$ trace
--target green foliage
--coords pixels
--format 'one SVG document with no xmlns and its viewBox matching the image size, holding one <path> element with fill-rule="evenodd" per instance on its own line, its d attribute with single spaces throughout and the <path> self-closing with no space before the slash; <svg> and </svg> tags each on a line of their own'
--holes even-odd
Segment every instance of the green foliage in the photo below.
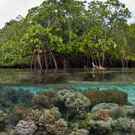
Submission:
<svg viewBox="0 0 135 135">
<path fill-rule="evenodd" d="M 84 1 L 74 0 L 45 0 L 40 6 L 30 9 L 26 17 L 20 20 L 21 21 L 12 20 L 5 25 L 0 31 L 0 55 L 1 53 L 0 61 L 0 65 L 11 65 L 26 64 L 30 64 L 31 59 L 33 50 L 38 48 L 41 49 L 49 49 L 56 53 L 60 55 L 83 55 L 89 58 L 92 58 L 92 60 L 102 66 L 106 57 L 113 59 L 124 60 L 135 60 L 134 51 L 135 29 L 135 25 L 128 25 L 127 20 L 130 16 L 130 12 L 126 6 L 118 0 L 108 0 L 104 2 L 100 1 L 92 1 L 86 4 Z"/>
</svg>

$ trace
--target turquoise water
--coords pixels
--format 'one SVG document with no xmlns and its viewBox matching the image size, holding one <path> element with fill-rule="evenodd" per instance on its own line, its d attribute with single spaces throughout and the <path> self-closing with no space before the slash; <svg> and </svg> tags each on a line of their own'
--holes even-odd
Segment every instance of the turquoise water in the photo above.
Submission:
<svg viewBox="0 0 135 135">
<path fill-rule="evenodd" d="M 62 116 L 62 120 L 68 120 L 67 122 L 70 124 L 69 127 L 77 126 L 82 123 L 82 127 L 86 123 L 87 128 L 94 134 L 99 134 L 102 127 L 103 129 L 102 133 L 109 133 L 108 130 L 112 132 L 117 133 L 115 130 L 119 132 L 123 131 L 128 134 L 130 131 L 129 125 L 134 125 L 134 124 L 130 117 L 134 117 L 135 95 L 135 69 L 123 71 L 119 70 L 109 70 L 101 72 L 74 71 L 66 72 L 51 72 L 43 74 L 39 72 L 33 72 L 25 70 L 6 70 L 2 69 L 4 70 L 0 70 L 0 112 L 2 112 L 9 114 L 5 121 L 6 121 L 10 128 L 13 127 L 14 128 L 18 122 L 18 121 L 22 120 L 22 117 L 33 108 L 31 115 L 35 113 L 32 113 L 38 111 L 41 115 L 36 121 L 41 118 L 47 113 L 46 117 L 51 111 L 55 112 L 55 109 L 46 109 L 55 105 L 59 109 Z M 128 110 L 125 106 L 118 109 L 114 104 L 105 104 L 105 107 L 110 106 L 110 110 L 109 113 L 105 110 L 102 115 L 97 113 L 97 114 L 91 115 L 92 109 L 88 107 L 90 106 L 89 100 L 81 95 L 75 93 L 71 97 L 66 94 L 64 96 L 66 97 L 64 101 L 59 100 L 59 96 L 56 96 L 57 102 L 53 103 L 55 98 L 52 93 L 44 100 L 45 96 L 35 96 L 35 94 L 51 91 L 56 91 L 61 89 L 68 89 L 76 91 L 84 92 L 96 90 L 100 91 L 104 90 L 109 91 L 116 90 L 126 92 L 128 95 L 128 101 L 134 106 L 130 106 Z M 98 124 L 100 120 L 98 115 L 104 116 L 101 118 L 101 124 L 107 125 L 104 129 L 103 126 L 99 126 Z M 87 114 L 89 123 L 87 123 L 87 116 L 84 120 L 81 114 Z M 117 98 L 110 98 L 118 103 Z M 45 130 L 46 132 L 46 127 L 43 129 L 42 127 L 40 133 Z M 111 114 L 112 119 L 110 124 L 110 117 L 108 114 Z M 41 107 L 45 109 L 42 114 L 42 110 L 40 111 Z M 82 102 L 78 102 L 78 99 L 80 100 L 82 98 Z M 72 116 L 77 116 L 72 120 Z M 71 98 L 77 98 L 77 101 Z M 116 123 L 115 129 L 113 123 Z M 92 126 L 91 126 L 93 122 L 96 123 Z M 109 120 L 102 119 L 104 117 Z M 125 117 L 126 114 L 130 116 Z M 98 119 L 95 120 L 96 115 Z M 59 114 L 56 108 L 57 113 L 55 114 Z M 31 118 L 30 116 L 25 118 Z M 65 124 L 62 126 L 65 128 Z M 124 93 L 124 98 L 126 97 Z M 68 100 L 71 99 L 71 102 Z M 100 106 L 98 105 L 93 107 Z M 117 116 L 117 112 L 119 113 Z M 53 116 L 52 114 L 49 116 Z M 94 121 L 92 117 L 93 117 L 94 117 Z"/>
<path fill-rule="evenodd" d="M 4 88 L 12 89 L 21 91 L 22 90 L 31 92 L 35 94 L 40 92 L 61 89 L 66 88 L 73 89 L 79 91 L 101 90 L 120 90 L 125 92 L 128 94 L 129 102 L 135 104 L 135 69 L 124 69 L 126 70 L 118 69 L 110 69 L 105 71 L 99 72 L 93 72 L 91 69 L 88 73 L 88 71 L 78 70 L 71 70 L 66 72 L 60 71 L 56 73 L 51 71 L 49 73 L 45 73 L 43 74 L 39 72 L 31 72 L 30 70 L 16 69 L 0 69 L 0 91 Z"/>
<path fill-rule="evenodd" d="M 15 85 L 11 86 L 13 85 L 6 86 L 8 85 L 3 85 L 0 87 L 8 88 L 16 90 L 19 90 L 28 91 L 35 94 L 38 93 L 42 92 L 53 91 L 66 88 L 68 89 L 72 89 L 77 91 L 86 92 L 84 91 L 99 90 L 99 91 L 106 90 L 119 90 L 127 93 L 128 95 L 128 99 L 130 103 L 135 104 L 135 84 L 119 84 L 113 83 L 115 84 L 111 83 L 98 83 L 100 82 L 92 83 L 87 83 L 81 82 L 83 83 L 74 83 L 58 84 L 50 84 L 43 86 L 38 86 L 22 85 Z"/>
</svg>

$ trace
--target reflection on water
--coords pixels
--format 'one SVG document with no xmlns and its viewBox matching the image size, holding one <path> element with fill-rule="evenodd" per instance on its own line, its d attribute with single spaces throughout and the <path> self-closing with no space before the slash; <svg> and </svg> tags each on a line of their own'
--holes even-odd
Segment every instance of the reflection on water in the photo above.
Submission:
<svg viewBox="0 0 135 135">
<path fill-rule="evenodd" d="M 129 83 L 134 83 L 135 77 L 135 69 L 128 69 L 124 70 L 120 69 L 110 69 L 105 71 L 95 72 L 97 71 L 93 72 L 91 69 L 88 73 L 88 71 L 84 71 L 79 69 L 69 70 L 66 72 L 60 71 L 56 73 L 56 72 L 51 71 L 48 73 L 43 73 L 45 74 L 38 72 L 31 72 L 30 70 L 14 69 L 0 69 L 0 83 L 3 84 L 39 84 L 41 85 L 58 83 L 75 82 L 97 82 L 109 82 L 122 83 L 126 83 L 131 82 Z"/>
<path fill-rule="evenodd" d="M 49 133 L 45 131 L 50 123 L 50 128 L 54 127 L 53 129 L 56 131 L 55 127 L 58 128 L 58 133 L 68 128 L 72 131 L 72 127 L 77 127 L 84 124 L 84 129 L 90 129 L 94 134 L 98 134 L 97 132 L 101 133 L 101 128 L 105 131 L 107 134 L 114 131 L 115 135 L 115 129 L 119 131 L 129 131 L 129 135 L 135 120 L 130 118 L 133 117 L 134 119 L 135 91 L 135 69 L 125 71 L 119 70 L 109 70 L 101 72 L 90 72 L 78 70 L 72 70 L 65 72 L 60 71 L 56 73 L 50 71 L 50 72 L 45 74 L 37 73 L 32 72 L 28 70 L 1 69 L 0 72 L 0 135 L 2 134 L 1 131 L 7 132 L 10 134 L 11 131 L 15 132 L 14 129 L 19 129 L 16 131 L 21 131 L 22 135 L 26 130 L 30 130 L 37 126 L 39 131 L 34 134 L 45 134 Z M 124 92 L 128 94 L 128 101 L 133 104 L 130 106 L 121 106 L 113 103 L 122 103 L 127 104 L 127 96 Z M 102 107 L 101 112 L 93 112 L 93 110 L 98 107 Z M 92 90 L 105 91 L 103 92 L 97 92 L 101 95 L 94 93 Z M 92 93 L 93 94 L 86 97 L 86 93 L 81 93 L 82 92 L 86 92 L 88 94 Z M 110 103 L 97 104 L 103 102 L 112 102 Z M 65 88 L 73 90 L 73 91 L 64 90 Z M 110 90 L 109 95 L 104 93 Z M 54 121 L 50 121 L 50 117 L 52 117 Z M 62 89 L 63 91 L 56 92 L 56 91 Z M 98 124 L 101 120 L 101 126 L 98 125 Z M 94 122 L 93 128 L 90 128 L 93 123 Z M 123 92 L 114 92 L 118 90 Z M 103 127 L 103 124 L 108 126 Z M 79 93 L 73 92 L 80 91 Z M 77 134 L 82 132 L 78 131 Z M 114 129 L 114 123 L 116 124 Z M 92 91 L 93 92 L 87 92 L 88 91 Z M 129 124 L 131 126 L 129 129 Z M 51 133 L 54 134 L 54 132 Z"/>
<path fill-rule="evenodd" d="M 125 92 L 128 93 L 129 99 L 129 101 L 135 104 L 135 86 L 134 82 L 135 78 L 135 69 L 128 69 L 124 70 L 118 69 L 111 69 L 106 71 L 98 72 L 89 71 L 89 72 L 81 70 L 70 70 L 67 72 L 60 71 L 56 73 L 51 71 L 49 73 L 45 73 L 45 74 L 39 72 L 35 73 L 28 70 L 14 69 L 0 69 L 0 83 L 1 85 L 0 90 L 9 89 L 13 89 L 19 91 L 28 91 L 32 93 L 38 93 L 44 91 L 48 91 L 60 89 L 65 88 L 69 88 L 80 91 L 95 90 L 120 90 Z"/>
</svg>

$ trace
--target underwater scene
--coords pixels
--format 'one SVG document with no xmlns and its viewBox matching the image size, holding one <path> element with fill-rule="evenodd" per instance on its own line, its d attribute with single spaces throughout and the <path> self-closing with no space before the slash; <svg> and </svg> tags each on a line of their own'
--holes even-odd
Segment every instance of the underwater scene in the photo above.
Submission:
<svg viewBox="0 0 135 135">
<path fill-rule="evenodd" d="M 91 71 L 86 71 L 78 69 L 72 70 L 55 72 L 51 71 L 47 73 L 33 72 L 29 70 L 13 69 L 1 69 L 0 74 L 0 135 L 135 135 L 135 69 L 127 69 L 123 70 L 119 69 L 112 69 L 104 71 L 97 72 L 90 70 Z"/>
<path fill-rule="evenodd" d="M 0 135 L 135 135 L 135 0 L 0 0 Z"/>
</svg>

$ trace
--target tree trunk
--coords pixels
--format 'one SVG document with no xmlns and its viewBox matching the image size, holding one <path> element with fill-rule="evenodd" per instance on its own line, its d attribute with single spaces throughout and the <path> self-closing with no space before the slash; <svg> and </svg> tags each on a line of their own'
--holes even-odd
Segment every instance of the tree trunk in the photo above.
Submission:
<svg viewBox="0 0 135 135">
<path fill-rule="evenodd" d="M 128 60 L 127 59 L 125 60 L 126 66 L 128 69 Z"/>
<path fill-rule="evenodd" d="M 39 66 L 41 71 L 42 71 L 43 67 L 42 69 L 42 64 L 41 59 L 39 54 L 37 54 L 37 62 Z"/>
<path fill-rule="evenodd" d="M 58 66 L 55 58 L 53 54 L 52 55 L 52 51 L 51 53 L 50 51 L 52 59 L 54 63 L 55 68 L 56 72 L 58 70 Z"/>
<path fill-rule="evenodd" d="M 98 66 L 101 66 L 100 57 L 98 57 Z"/>
<path fill-rule="evenodd" d="M 110 66 L 112 66 L 112 58 L 111 57 L 107 58 L 109 59 Z"/>
<path fill-rule="evenodd" d="M 33 68 L 33 64 L 34 58 L 34 54 L 32 54 L 31 66 L 31 71 Z"/>
<path fill-rule="evenodd" d="M 122 57 L 121 60 L 122 68 L 124 68 L 124 61 Z"/>
<path fill-rule="evenodd" d="M 65 56 L 64 55 L 64 59 L 63 66 L 65 72 L 67 69 L 67 61 Z"/>
<path fill-rule="evenodd" d="M 48 72 L 48 62 L 47 55 L 45 53 L 44 55 L 45 67 L 45 69 L 46 67 L 45 72 Z"/>
<path fill-rule="evenodd" d="M 104 63 L 105 57 L 103 53 L 102 60 L 102 67 L 104 67 Z"/>
</svg>

